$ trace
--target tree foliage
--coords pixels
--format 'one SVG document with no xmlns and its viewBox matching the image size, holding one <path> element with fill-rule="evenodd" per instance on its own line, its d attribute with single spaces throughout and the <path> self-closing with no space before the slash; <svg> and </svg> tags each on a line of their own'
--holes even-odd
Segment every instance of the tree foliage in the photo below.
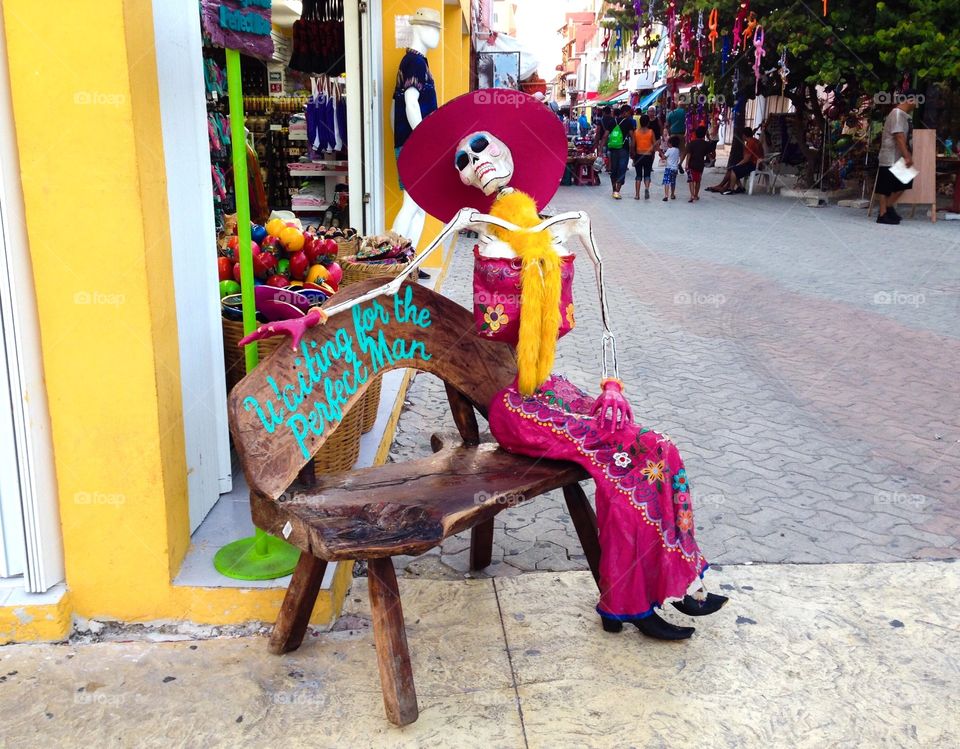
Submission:
<svg viewBox="0 0 960 749">
<path fill-rule="evenodd" d="M 824 17 L 820 0 L 751 0 L 749 7 L 765 30 L 765 54 L 761 62 L 761 93 L 781 93 L 781 80 L 776 68 L 781 51 L 785 49 L 790 73 L 784 93 L 797 103 L 809 102 L 813 86 L 822 84 L 837 91 L 845 99 L 851 102 L 861 95 L 893 90 L 905 82 L 919 89 L 936 82 L 956 82 L 960 77 L 960 2 L 953 0 L 828 0 L 828 12 Z M 675 0 L 676 17 L 689 16 L 693 24 L 702 10 L 705 28 L 710 10 L 717 7 L 719 19 L 716 52 L 711 52 L 709 40 L 703 39 L 702 74 L 713 82 L 714 93 L 732 97 L 735 71 L 739 71 L 741 96 L 754 94 L 754 51 L 752 39 L 723 65 L 721 55 L 724 37 L 731 33 L 740 3 L 735 0 Z M 636 24 L 633 2 L 608 3 L 607 15 L 615 23 Z M 695 55 L 685 57 L 676 56 L 672 64 L 678 78 L 691 80 Z M 654 20 L 667 24 L 670 0 L 660 0 L 654 4 Z M 642 24 L 648 21 L 649 0 L 643 2 Z"/>
</svg>

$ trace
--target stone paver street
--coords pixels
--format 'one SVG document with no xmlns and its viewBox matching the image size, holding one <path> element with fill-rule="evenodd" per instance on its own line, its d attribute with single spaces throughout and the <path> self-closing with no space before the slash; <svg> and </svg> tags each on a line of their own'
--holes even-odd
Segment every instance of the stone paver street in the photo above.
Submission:
<svg viewBox="0 0 960 749">
<path fill-rule="evenodd" d="M 899 227 L 877 225 L 860 210 L 830 206 L 813 208 L 780 197 L 705 195 L 699 203 L 688 205 L 685 185 L 679 185 L 678 200 L 663 204 L 656 184 L 651 201 L 624 200 L 612 201 L 607 182 L 601 188 L 562 187 L 549 210 L 588 210 L 605 263 L 610 306 L 615 313 L 621 372 L 638 421 L 671 435 L 684 454 L 696 501 L 698 539 L 713 563 L 774 563 L 873 562 L 957 557 L 960 537 L 960 223 L 905 219 Z M 503 577 L 523 571 L 585 568 L 585 563 L 559 492 L 498 515 L 493 564 L 485 573 Z M 599 379 L 599 318 L 590 259 L 581 251 L 575 289 L 578 328 L 560 342 L 556 370 L 595 393 Z M 428 434 L 452 427 L 439 381 L 419 374 L 412 385 L 390 456 L 395 460 L 429 453 Z M 462 576 L 467 569 L 468 538 L 450 538 L 437 553 L 400 561 L 407 575 Z M 470 303 L 471 243 L 463 238 L 442 290 L 465 306 Z"/>
</svg>

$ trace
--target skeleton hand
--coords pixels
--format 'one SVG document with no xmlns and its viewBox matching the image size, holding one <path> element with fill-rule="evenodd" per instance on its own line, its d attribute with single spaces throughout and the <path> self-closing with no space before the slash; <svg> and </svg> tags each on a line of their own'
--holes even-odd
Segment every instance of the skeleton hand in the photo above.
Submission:
<svg viewBox="0 0 960 749">
<path fill-rule="evenodd" d="M 614 433 L 633 420 L 632 410 L 622 392 L 622 385 L 617 379 L 604 379 L 602 383 L 602 394 L 597 398 L 590 415 L 596 418 L 599 428 Z M 610 413 L 609 422 L 607 416 L 608 411 Z"/>
<path fill-rule="evenodd" d="M 296 350 L 302 338 L 310 327 L 320 324 L 325 324 L 328 318 L 327 313 L 318 307 L 314 307 L 303 317 L 268 323 L 260 326 L 253 332 L 243 338 L 238 342 L 238 346 L 242 347 L 250 343 L 283 334 L 291 336 L 291 349 Z"/>
</svg>

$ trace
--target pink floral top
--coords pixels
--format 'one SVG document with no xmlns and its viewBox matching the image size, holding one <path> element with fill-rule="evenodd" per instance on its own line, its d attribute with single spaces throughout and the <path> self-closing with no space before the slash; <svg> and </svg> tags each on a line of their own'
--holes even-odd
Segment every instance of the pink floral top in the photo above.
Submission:
<svg viewBox="0 0 960 749">
<path fill-rule="evenodd" d="M 516 345 L 519 336 L 521 293 L 521 262 L 519 258 L 491 258 L 480 255 L 478 244 L 474 248 L 475 261 L 473 282 L 474 298 L 474 314 L 477 334 L 482 336 Z M 561 323 L 557 337 L 561 337 L 575 327 L 572 287 L 574 272 L 574 255 L 562 256 L 561 271 L 561 294 L 560 301 Z"/>
</svg>

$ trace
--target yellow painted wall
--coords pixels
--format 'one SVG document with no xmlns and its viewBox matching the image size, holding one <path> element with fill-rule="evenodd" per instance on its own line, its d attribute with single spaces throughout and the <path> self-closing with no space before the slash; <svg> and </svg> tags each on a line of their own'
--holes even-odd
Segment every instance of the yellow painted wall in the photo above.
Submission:
<svg viewBox="0 0 960 749">
<path fill-rule="evenodd" d="M 403 195 L 398 186 L 391 121 L 394 88 L 397 70 L 405 50 L 396 48 L 396 15 L 411 15 L 421 7 L 434 8 L 442 13 L 443 25 L 440 46 L 428 52 L 428 62 L 435 81 L 440 105 L 469 89 L 469 34 L 463 33 L 469 5 L 448 5 L 441 0 L 394 0 L 384 4 L 382 20 L 383 52 L 384 110 L 383 114 L 384 132 L 385 226 L 391 225 L 402 203 Z M 419 248 L 426 246 L 440 231 L 442 223 L 428 214 Z M 442 261 L 437 254 L 426 263 L 435 267 Z"/>
<path fill-rule="evenodd" d="M 18 642 L 54 642 L 66 639 L 70 632 L 72 624 L 72 608 L 69 593 L 65 593 L 56 603 L 19 606 L 0 606 L 0 645 Z"/>
<path fill-rule="evenodd" d="M 123 3 L 118 0 L 63 4 L 52 17 L 47 6 L 26 0 L 7 0 L 4 6 L 13 103 L 29 241 L 34 272 L 60 498 L 67 578 L 76 610 L 88 615 L 109 611 L 123 615 L 142 613 L 169 585 L 171 559 L 182 556 L 186 541 L 175 533 L 180 521 L 167 515 L 168 504 L 185 503 L 186 473 L 179 417 L 179 377 L 172 290 L 169 280 L 169 248 L 143 200 L 151 200 L 150 210 L 166 212 L 165 201 L 138 160 L 163 163 L 154 143 L 137 144 L 134 102 L 150 95 L 132 90 L 146 81 L 137 57 L 153 60 L 152 45 L 129 54 Z M 38 33 L 43 37 L 46 54 L 37 54 Z M 141 42 L 147 32 L 130 31 Z"/>
<path fill-rule="evenodd" d="M 71 614 L 122 621 L 186 620 L 214 625 L 275 618 L 284 593 L 283 589 L 189 588 L 170 585 L 190 544 L 175 304 L 151 4 L 148 0 L 104 0 L 62 4 L 52 16 L 47 5 L 29 0 L 3 0 L 4 17 L 26 224 L 35 284 L 58 485 L 68 593 L 58 604 L 23 613 L 0 608 L 0 639 L 58 639 L 67 633 Z M 427 3 L 442 9 L 447 27 L 442 46 L 429 58 L 444 100 L 467 90 L 469 39 L 462 35 L 460 7 L 414 0 L 392 3 L 389 14 L 410 13 Z M 322 592 L 311 621 L 328 623 L 339 611 L 351 578 L 351 564 L 340 565 L 331 591 Z M 385 79 L 391 84 L 403 50 L 394 50 L 393 19 L 384 12 Z M 390 220 L 400 204 L 390 134 L 385 170 Z M 435 221 L 424 236 L 440 228 Z M 389 109 L 383 120 L 389 134 Z"/>
<path fill-rule="evenodd" d="M 29 0 L 6 0 L 3 4 L 13 104 L 27 228 L 35 282 L 54 448 L 69 595 L 51 617 L 34 618 L 42 627 L 34 634 L 10 611 L 0 611 L 0 634 L 47 639 L 73 612 L 87 617 L 134 621 L 181 619 L 215 624 L 275 618 L 284 590 L 177 588 L 170 584 L 189 545 L 188 508 L 175 306 L 151 5 L 147 0 L 106 0 L 63 4 L 52 17 L 47 5 Z M 329 621 L 338 609 L 350 577 L 350 565 L 343 565 L 336 577 L 335 591 L 321 596 L 313 621 Z"/>
</svg>

